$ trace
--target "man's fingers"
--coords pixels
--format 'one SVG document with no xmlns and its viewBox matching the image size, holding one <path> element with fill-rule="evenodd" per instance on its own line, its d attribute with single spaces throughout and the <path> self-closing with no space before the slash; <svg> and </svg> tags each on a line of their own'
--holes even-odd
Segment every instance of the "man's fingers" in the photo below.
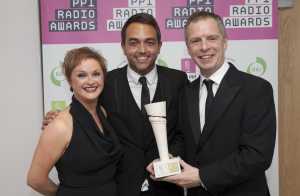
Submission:
<svg viewBox="0 0 300 196">
<path fill-rule="evenodd" d="M 178 180 L 180 174 L 176 174 L 178 175 L 174 175 L 161 178 L 161 180 L 169 182 L 176 183 Z"/>
<path fill-rule="evenodd" d="M 184 169 L 188 167 L 192 167 L 190 165 L 181 159 L 180 160 L 179 162 L 183 169 Z"/>
<path fill-rule="evenodd" d="M 47 112 L 45 117 L 44 118 L 42 122 L 42 130 L 44 130 L 46 126 L 47 126 L 56 118 L 60 111 L 50 111 L 48 112 Z"/>
<path fill-rule="evenodd" d="M 150 163 L 146 168 L 147 171 L 152 175 L 154 175 L 154 172 L 153 163 Z"/>
</svg>

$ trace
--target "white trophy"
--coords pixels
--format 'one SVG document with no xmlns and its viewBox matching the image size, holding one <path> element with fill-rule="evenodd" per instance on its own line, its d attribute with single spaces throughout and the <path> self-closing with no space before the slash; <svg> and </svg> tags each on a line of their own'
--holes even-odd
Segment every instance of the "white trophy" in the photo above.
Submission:
<svg viewBox="0 0 300 196">
<path fill-rule="evenodd" d="M 174 158 L 169 158 L 168 147 L 167 139 L 166 116 L 166 103 L 167 102 L 163 101 L 161 102 L 151 103 L 144 106 L 148 115 L 150 123 L 151 123 L 159 152 L 160 160 L 153 163 L 154 171 L 156 179 L 157 178 L 178 174 L 182 171 L 181 170 L 178 157 Z"/>
</svg>

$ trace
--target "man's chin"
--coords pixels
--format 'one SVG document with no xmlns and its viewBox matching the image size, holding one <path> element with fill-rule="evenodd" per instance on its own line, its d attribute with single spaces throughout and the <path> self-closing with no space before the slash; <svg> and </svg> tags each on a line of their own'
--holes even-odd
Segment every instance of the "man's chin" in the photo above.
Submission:
<svg viewBox="0 0 300 196">
<path fill-rule="evenodd" d="M 148 62 L 146 63 L 135 63 L 130 65 L 132 65 L 131 68 L 136 72 L 140 74 L 145 74 L 152 70 L 152 69 L 154 66 L 154 64 Z"/>
</svg>

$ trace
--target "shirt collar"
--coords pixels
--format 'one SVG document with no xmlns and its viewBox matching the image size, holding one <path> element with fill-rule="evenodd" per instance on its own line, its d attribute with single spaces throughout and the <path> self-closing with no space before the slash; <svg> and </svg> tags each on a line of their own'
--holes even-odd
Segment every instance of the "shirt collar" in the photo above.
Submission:
<svg viewBox="0 0 300 196">
<path fill-rule="evenodd" d="M 132 82 L 136 84 L 137 86 L 139 83 L 139 79 L 141 76 L 145 76 L 147 80 L 147 83 L 150 85 L 152 85 L 157 79 L 158 78 L 157 67 L 158 66 L 154 65 L 153 69 L 148 73 L 145 75 L 141 75 L 136 72 L 128 65 L 127 68 L 127 77 L 129 82 Z"/>
<path fill-rule="evenodd" d="M 203 80 L 208 79 L 212 80 L 216 85 L 220 85 L 221 82 L 224 76 L 229 68 L 229 65 L 227 61 L 224 61 L 223 65 L 215 72 L 208 78 L 204 77 L 200 72 L 200 84 L 203 84 Z"/>
</svg>

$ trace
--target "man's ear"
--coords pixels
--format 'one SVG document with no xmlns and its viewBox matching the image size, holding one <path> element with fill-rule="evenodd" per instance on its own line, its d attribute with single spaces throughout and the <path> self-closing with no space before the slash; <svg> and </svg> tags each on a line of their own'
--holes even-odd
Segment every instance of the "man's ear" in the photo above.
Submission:
<svg viewBox="0 0 300 196">
<path fill-rule="evenodd" d="M 159 51 L 159 53 L 162 46 L 162 42 L 160 42 L 158 43 Z"/>
<path fill-rule="evenodd" d="M 224 49 L 226 50 L 228 46 L 228 42 L 227 38 L 224 38 Z"/>
<path fill-rule="evenodd" d="M 121 46 L 123 51 L 123 54 L 126 55 L 125 43 L 123 42 L 121 42 Z"/>
</svg>

